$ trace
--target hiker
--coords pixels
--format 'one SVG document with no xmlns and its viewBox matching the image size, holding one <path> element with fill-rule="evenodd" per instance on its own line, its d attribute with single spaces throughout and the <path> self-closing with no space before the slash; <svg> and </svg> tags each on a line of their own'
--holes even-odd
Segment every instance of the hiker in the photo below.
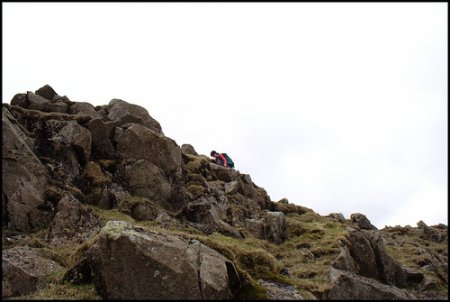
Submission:
<svg viewBox="0 0 450 302">
<path fill-rule="evenodd" d="M 210 154 L 213 157 L 216 164 L 231 168 L 234 168 L 234 163 L 229 156 L 225 153 L 219 153 L 213 150 Z"/>
</svg>

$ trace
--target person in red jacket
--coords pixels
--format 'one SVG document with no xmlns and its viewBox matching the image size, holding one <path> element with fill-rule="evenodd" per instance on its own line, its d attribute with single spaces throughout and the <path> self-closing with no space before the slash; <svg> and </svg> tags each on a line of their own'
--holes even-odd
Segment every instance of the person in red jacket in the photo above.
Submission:
<svg viewBox="0 0 450 302">
<path fill-rule="evenodd" d="M 222 154 L 218 153 L 217 152 L 213 150 L 210 154 L 214 159 L 216 164 L 221 165 L 227 167 L 228 165 L 226 158 Z"/>
</svg>

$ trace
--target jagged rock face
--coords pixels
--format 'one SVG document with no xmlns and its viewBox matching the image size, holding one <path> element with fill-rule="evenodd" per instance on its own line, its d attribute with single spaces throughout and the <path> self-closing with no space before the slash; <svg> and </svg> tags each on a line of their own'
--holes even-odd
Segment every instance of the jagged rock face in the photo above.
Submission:
<svg viewBox="0 0 450 302">
<path fill-rule="evenodd" d="M 392 234 L 379 232 L 362 213 L 352 214 L 349 222 L 339 213 L 334 213 L 323 228 L 315 223 L 323 218 L 310 209 L 290 203 L 287 198 L 273 203 L 265 190 L 255 185 L 249 175 L 216 164 L 207 156 L 199 155 L 190 144 L 179 145 L 164 135 L 158 122 L 153 119 L 144 108 L 116 99 L 105 105 L 95 107 L 85 102 L 74 102 L 57 94 L 49 85 L 35 91 L 15 95 L 10 105 L 3 103 L 2 120 L 2 174 L 2 223 L 6 232 L 12 232 L 6 240 L 8 245 L 27 245 L 47 248 L 59 255 L 56 251 L 79 247 L 73 257 L 86 248 L 77 265 L 66 273 L 65 280 L 75 283 L 94 283 L 102 297 L 108 299 L 234 299 L 243 279 L 245 293 L 250 285 L 246 270 L 270 275 L 281 273 L 287 278 L 314 275 L 286 262 L 290 253 L 300 252 L 299 261 L 315 261 L 328 255 L 325 266 L 332 262 L 329 289 L 323 294 L 322 284 L 310 294 L 323 299 L 408 299 L 414 297 L 404 292 L 413 288 L 419 291 L 420 298 L 428 296 L 420 291 L 434 291 L 440 297 L 439 289 L 448 282 L 447 256 L 444 248 L 442 254 L 433 246 L 417 247 L 419 269 L 433 273 L 432 278 L 401 265 L 384 250 L 384 239 L 389 240 L 389 249 L 403 245 Z M 13 296 L 23 293 L 13 287 L 22 283 L 24 289 L 35 290 L 34 277 L 14 278 L 21 270 L 4 261 L 3 266 L 9 281 L 3 283 L 3 289 Z M 420 221 L 414 235 L 421 240 L 427 240 L 440 247 L 447 239 L 447 227 L 442 225 L 429 227 Z M 294 288 L 282 283 L 263 280 L 259 284 L 267 289 L 266 297 L 272 299 L 301 299 Z M 170 229 L 156 233 L 132 227 L 128 224 L 111 222 L 100 232 L 100 225 L 115 214 L 132 216 L 126 218 L 147 229 Z M 320 240 L 327 232 L 342 231 L 350 224 L 346 232 L 339 235 L 341 254 L 333 261 L 331 255 L 337 254 L 338 244 L 327 239 L 324 248 L 309 240 Z M 243 243 L 267 241 L 258 252 L 240 255 L 239 240 Z M 183 238 L 198 238 L 228 256 L 228 259 L 197 241 Z M 239 277 L 230 258 L 244 266 L 245 273 Z M 13 254 L 28 260 L 28 251 L 20 251 Z M 27 275 L 40 274 L 37 265 Z M 283 249 L 292 247 L 296 249 L 285 254 Z M 163 235 L 174 232 L 183 236 Z M 24 231 L 25 239 L 16 234 Z M 315 225 L 312 230 L 303 223 Z"/>
<path fill-rule="evenodd" d="M 63 268 L 57 263 L 44 257 L 34 249 L 28 247 L 19 246 L 2 251 L 2 298 L 6 298 L 30 293 L 37 290 L 46 277 L 55 272 L 63 270 Z"/>
<path fill-rule="evenodd" d="M 331 287 L 324 297 L 328 299 L 368 299 L 376 297 L 376 299 L 414 299 L 414 296 L 398 289 L 413 285 L 419 287 L 424 286 L 424 274 L 405 267 L 400 264 L 385 251 L 382 237 L 374 230 L 358 229 L 350 226 L 346 228 L 349 235 L 347 244 L 341 241 L 341 252 L 338 256 L 332 263 L 330 274 Z"/>
<path fill-rule="evenodd" d="M 380 235 L 374 231 L 364 230 L 358 230 L 351 227 L 347 227 L 350 245 L 341 247 L 341 253 L 332 265 L 336 268 L 347 271 L 388 284 L 395 285 L 399 287 L 406 287 L 408 283 L 408 274 L 403 267 L 388 254 L 385 251 L 383 241 Z"/>
<path fill-rule="evenodd" d="M 55 214 L 48 210 L 51 206 L 46 203 L 43 194 L 44 189 L 47 182 L 48 174 L 46 169 L 33 152 L 34 146 L 34 142 L 30 139 L 19 125 L 17 121 L 5 107 L 2 111 L 2 173 L 3 177 L 2 186 L 2 207 L 7 210 L 2 215 L 2 224 L 9 223 L 12 228 L 22 231 L 48 224 Z"/>
<path fill-rule="evenodd" d="M 163 235 L 135 230 L 127 222 L 111 221 L 101 230 L 98 241 L 88 252 L 94 283 L 104 299 L 228 299 L 232 297 L 232 287 L 239 287 L 238 275 L 231 261 L 215 251 L 194 240 L 186 240 L 176 236 Z"/>
<path fill-rule="evenodd" d="M 39 134 L 40 137 L 36 140 L 36 154 L 41 157 L 46 157 L 53 173 L 62 180 L 67 183 L 71 183 L 80 172 L 82 167 L 89 161 L 91 153 L 91 135 L 89 131 L 74 121 L 61 121 L 52 119 L 43 122 L 43 128 Z"/>
<path fill-rule="evenodd" d="M 95 107 L 86 102 L 72 102 L 66 97 L 61 97 L 48 84 L 34 93 L 17 94 L 11 102 L 11 106 L 3 106 L 3 146 L 2 168 L 3 175 L 9 175 L 3 184 L 2 207 L 5 211 L 2 216 L 4 223 L 10 222 L 18 231 L 46 225 L 54 218 L 56 204 L 51 204 L 43 195 L 46 182 L 51 179 L 66 185 L 76 185 L 86 195 L 87 202 L 109 208 L 117 204 L 110 187 L 125 186 L 129 193 L 149 197 L 153 202 L 165 205 L 172 201 L 184 203 L 177 198 L 180 194 L 181 154 L 180 147 L 172 140 L 164 136 L 159 123 L 152 118 L 144 108 L 116 99 L 112 100 L 108 105 Z M 108 181 L 100 184 L 93 183 L 88 172 L 92 160 L 115 160 L 114 171 L 106 171 L 103 166 L 101 172 Z M 141 141 L 130 141 L 126 136 L 139 137 Z"/>
</svg>

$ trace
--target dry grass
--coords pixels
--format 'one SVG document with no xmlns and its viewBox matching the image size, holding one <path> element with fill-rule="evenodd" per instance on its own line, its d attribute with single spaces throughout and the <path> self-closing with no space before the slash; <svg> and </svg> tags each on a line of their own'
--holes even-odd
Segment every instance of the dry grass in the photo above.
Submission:
<svg viewBox="0 0 450 302">
<path fill-rule="evenodd" d="M 187 191 L 192 194 L 193 198 L 197 198 L 205 194 L 206 190 L 206 188 L 202 186 L 204 185 L 198 184 L 192 184 L 187 187 Z"/>
<path fill-rule="evenodd" d="M 438 286 L 436 292 L 444 292 L 448 294 L 448 284 L 438 277 L 436 273 L 432 270 L 425 270 L 424 267 L 431 263 L 428 255 L 424 254 L 424 250 L 437 254 L 448 259 L 448 241 L 446 240 L 441 243 L 425 240 L 421 237 L 422 231 L 417 228 L 406 228 L 402 230 L 401 228 L 386 228 L 380 231 L 385 242 L 385 250 L 395 259 L 405 266 L 421 272 L 426 276 L 436 282 Z"/>
<path fill-rule="evenodd" d="M 186 158 L 188 162 L 183 165 L 183 168 L 189 172 L 189 174 L 202 174 L 201 171 L 204 166 L 211 161 L 209 158 L 203 155 L 196 155 L 198 156 L 188 154 L 184 154 L 184 158 Z"/>
<path fill-rule="evenodd" d="M 266 289 L 258 283 L 257 279 L 266 279 L 294 285 L 297 289 L 300 295 L 306 299 L 320 299 L 323 293 L 329 285 L 328 274 L 331 262 L 340 252 L 338 240 L 347 241 L 346 224 L 342 224 L 329 217 L 323 217 L 312 211 L 307 211 L 300 213 L 296 209 L 286 213 L 286 240 L 278 245 L 267 241 L 255 238 L 248 231 L 246 239 L 239 239 L 215 233 L 208 236 L 191 227 L 165 229 L 153 221 L 137 221 L 116 209 L 106 210 L 90 205 L 86 205 L 100 218 L 102 227 L 110 220 L 123 220 L 141 228 L 162 234 L 171 234 L 190 239 L 196 239 L 219 252 L 233 262 L 241 278 L 242 288 L 235 298 L 248 300 L 267 299 Z M 404 265 L 417 270 L 427 261 L 421 251 L 426 248 L 446 257 L 448 253 L 447 241 L 440 243 L 428 241 L 421 238 L 421 231 L 416 228 L 404 229 L 399 228 L 391 231 L 381 231 L 385 242 L 385 250 Z M 57 276 L 47 282 L 44 287 L 33 294 L 21 297 L 20 299 L 100 299 L 92 285 L 76 286 L 61 282 L 61 278 Z M 85 251 L 95 243 L 96 237 L 82 244 L 66 250 L 47 247 L 41 239 L 43 234 L 41 230 L 27 239 L 29 244 L 34 239 L 34 244 L 44 254 L 68 268 L 75 264 L 82 256 Z M 438 283 L 437 295 L 448 292 L 447 285 L 438 280 L 433 272 L 422 272 L 427 276 L 431 278 Z M 232 211 L 241 211 L 243 215 L 246 209 L 237 205 L 231 205 Z M 4 239 L 8 233 L 2 229 Z M 139 200 L 129 200 L 130 204 Z M 3 239 L 4 243 L 11 245 Z"/>
<path fill-rule="evenodd" d="M 52 281 L 44 284 L 41 288 L 34 292 L 29 294 L 11 298 L 8 300 L 103 300 L 98 294 L 93 284 L 74 285 L 66 282 L 56 281 Z"/>
<path fill-rule="evenodd" d="M 101 186 L 112 183 L 111 182 L 111 180 L 107 177 L 104 174 L 101 169 L 99 164 L 95 162 L 91 161 L 85 165 L 84 177 L 90 181 L 93 186 Z"/>
</svg>

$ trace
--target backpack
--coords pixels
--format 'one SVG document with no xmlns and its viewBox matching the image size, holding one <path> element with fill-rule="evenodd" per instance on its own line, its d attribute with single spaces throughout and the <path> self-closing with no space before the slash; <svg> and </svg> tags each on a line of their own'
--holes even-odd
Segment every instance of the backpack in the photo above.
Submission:
<svg viewBox="0 0 450 302">
<path fill-rule="evenodd" d="M 226 158 L 228 167 L 233 168 L 234 168 L 234 163 L 232 159 L 225 153 L 222 153 L 222 155 Z"/>
</svg>

